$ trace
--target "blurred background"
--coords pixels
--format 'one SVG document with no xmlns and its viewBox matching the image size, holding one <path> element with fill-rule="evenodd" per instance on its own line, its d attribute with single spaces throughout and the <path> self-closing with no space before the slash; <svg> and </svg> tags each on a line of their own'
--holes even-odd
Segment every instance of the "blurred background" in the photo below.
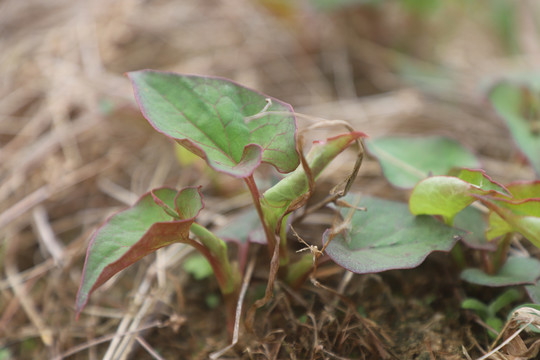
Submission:
<svg viewBox="0 0 540 360">
<path fill-rule="evenodd" d="M 217 339 L 200 339 L 200 324 L 186 324 L 184 304 L 197 295 L 182 292 L 183 276 L 176 263 L 183 250 L 164 253 L 160 263 L 151 258 L 95 293 L 86 312 L 77 323 L 74 318 L 74 303 L 88 240 L 94 228 L 115 211 L 133 202 L 138 196 L 155 186 L 202 183 L 198 171 L 181 171 L 169 141 L 153 132 L 140 116 L 125 72 L 147 68 L 229 78 L 289 103 L 300 113 L 327 119 L 343 119 L 372 137 L 388 134 L 444 134 L 459 140 L 478 155 L 488 173 L 500 182 L 535 178 L 531 169 L 524 164 L 503 122 L 496 117 L 486 100 L 486 91 L 496 82 L 508 76 L 534 74 L 540 63 L 540 2 L 532 0 L 511 1 L 429 0 L 69 0 L 2 0 L 0 10 L 0 359 L 60 358 L 73 353 L 73 358 L 124 358 L 139 351 L 137 358 L 156 358 L 150 350 L 157 347 L 164 358 L 173 358 L 182 351 L 191 351 L 199 359 L 227 342 L 218 324 L 211 328 Z M 357 184 L 365 193 L 394 196 L 377 163 L 368 157 L 362 167 Z M 217 183 L 203 179 L 210 204 L 239 191 L 241 184 Z M 158 325 L 164 327 L 146 351 L 141 328 L 157 330 Z M 350 169 L 352 159 L 345 156 L 336 168 Z M 154 320 L 167 313 L 167 326 Z M 112 341 L 115 335 L 124 333 L 134 335 Z"/>
</svg>

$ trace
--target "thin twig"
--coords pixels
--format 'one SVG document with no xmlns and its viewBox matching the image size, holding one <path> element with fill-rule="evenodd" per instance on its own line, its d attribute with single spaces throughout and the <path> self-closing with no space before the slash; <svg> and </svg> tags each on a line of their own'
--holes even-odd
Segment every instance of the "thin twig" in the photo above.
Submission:
<svg viewBox="0 0 540 360">
<path fill-rule="evenodd" d="M 518 330 L 515 332 L 503 342 L 498 346 L 486 354 L 476 360 L 484 360 L 486 359 L 497 352 L 509 343 L 531 324 L 534 321 L 531 319 L 526 323 Z"/>
<path fill-rule="evenodd" d="M 55 264 L 59 265 L 63 263 L 65 255 L 64 245 L 60 242 L 59 242 L 49 222 L 47 212 L 44 206 L 40 205 L 33 209 L 32 213 L 35 226 L 38 233 L 38 237 L 47 251 L 52 257 L 54 260 Z"/>
<path fill-rule="evenodd" d="M 26 290 L 21 284 L 20 276 L 17 267 L 15 263 L 15 259 L 17 239 L 11 238 L 8 245 L 8 252 L 6 257 L 5 255 L 5 271 L 7 279 L 15 295 L 18 299 L 23 309 L 30 320 L 37 329 L 44 344 L 47 346 L 53 345 L 53 331 L 46 324 L 42 317 L 39 313 L 31 297 Z"/>
<path fill-rule="evenodd" d="M 105 335 L 95 339 L 83 344 L 74 347 L 53 359 L 54 360 L 60 360 L 97 345 L 111 340 L 112 339 L 117 336 L 126 336 L 134 334 L 156 327 L 163 327 L 167 325 L 167 324 L 157 320 L 156 321 L 137 329 L 133 331 L 129 331 L 119 334 L 117 333 Z"/>
<path fill-rule="evenodd" d="M 138 335 L 135 338 L 138 343 L 155 359 L 160 360 L 166 360 L 158 354 L 145 339 Z"/>
</svg>

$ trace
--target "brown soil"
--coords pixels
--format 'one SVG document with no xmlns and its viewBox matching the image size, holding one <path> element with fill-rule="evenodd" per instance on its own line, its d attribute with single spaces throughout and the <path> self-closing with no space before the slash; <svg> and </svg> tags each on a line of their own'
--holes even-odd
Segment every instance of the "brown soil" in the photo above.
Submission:
<svg viewBox="0 0 540 360">
<path fill-rule="evenodd" d="M 518 6 L 522 26 L 513 35 L 523 45 L 518 56 L 510 58 L 482 11 L 456 6 L 430 17 L 413 16 L 391 0 L 378 7 L 361 6 L 333 13 L 317 12 L 306 1 L 230 0 L 171 1 L 163 0 L 133 1 L 4 0 L 0 5 L 0 291 L 0 359 L 204 359 L 229 343 L 222 304 L 212 307 L 205 303 L 209 295 L 219 295 L 214 279 L 195 281 L 182 270 L 181 261 L 188 253 L 185 248 L 172 246 L 124 271 L 95 292 L 80 319 L 75 321 L 74 304 L 89 236 L 105 218 L 153 187 L 203 184 L 207 210 L 201 221 L 218 223 L 248 202 L 239 182 L 207 179 L 196 169 L 182 170 L 175 160 L 170 142 L 152 131 L 140 115 L 124 72 L 146 68 L 227 77 L 292 104 L 298 112 L 326 119 L 342 119 L 373 137 L 386 134 L 441 134 L 455 137 L 477 153 L 491 176 L 501 182 L 535 177 L 519 156 L 503 124 L 488 110 L 481 86 L 507 72 L 528 68 L 538 60 L 538 35 L 526 27 L 529 10 L 539 8 L 531 2 Z M 319 286 L 309 282 L 295 291 L 278 282 L 273 300 L 257 313 L 255 334 L 242 331 L 239 344 L 222 358 L 269 359 L 461 359 L 480 356 L 490 341 L 473 315 L 460 309 L 460 302 L 467 296 L 489 301 L 501 291 L 468 286 L 459 281 L 459 271 L 446 254 L 433 254 L 420 268 L 349 277 L 343 270 L 327 263 L 317 275 Z M 367 157 L 353 190 L 403 201 L 407 199 L 406 192 L 394 189 L 383 179 L 378 163 Z M 449 69 L 447 79 L 430 78 L 420 86 L 398 70 L 403 63 L 420 67 Z M 265 290 L 268 263 L 262 251 L 244 303 L 249 307 Z M 327 184 L 340 182 L 354 161 L 353 152 L 342 155 L 323 180 Z M 302 233 L 307 241 L 319 242 L 320 233 Z"/>
</svg>

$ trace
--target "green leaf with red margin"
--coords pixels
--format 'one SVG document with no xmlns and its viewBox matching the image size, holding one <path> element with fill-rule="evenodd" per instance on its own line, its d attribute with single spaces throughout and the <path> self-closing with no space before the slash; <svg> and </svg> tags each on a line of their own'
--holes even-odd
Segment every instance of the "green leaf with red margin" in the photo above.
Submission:
<svg viewBox="0 0 540 360">
<path fill-rule="evenodd" d="M 453 167 L 478 167 L 479 163 L 475 156 L 458 142 L 452 139 L 440 136 L 422 137 L 398 137 L 394 136 L 366 140 L 365 144 L 368 151 L 378 159 L 385 176 L 393 186 L 405 188 L 412 188 L 421 180 L 433 175 L 446 175 Z"/>
<path fill-rule="evenodd" d="M 438 215 L 442 216 L 447 224 L 452 224 L 455 216 L 465 208 L 477 200 L 476 196 L 492 194 L 498 194 L 505 197 L 507 192 L 501 185 L 494 182 L 482 171 L 464 169 L 460 174 L 461 177 L 473 181 L 473 183 L 451 176 L 436 176 L 428 178 L 418 183 L 411 194 L 409 202 L 410 211 L 415 215 Z"/>
<path fill-rule="evenodd" d="M 538 77 L 530 76 L 525 80 L 519 80 L 514 82 L 508 81 L 503 81 L 495 85 L 491 90 L 489 94 L 489 99 L 496 111 L 505 122 L 509 129 L 519 148 L 528 159 L 538 176 L 540 176 L 540 98 Z"/>
<path fill-rule="evenodd" d="M 326 249 L 326 253 L 339 265 L 353 272 L 362 274 L 379 272 L 394 269 L 403 269 L 417 267 L 432 251 L 450 251 L 456 243 L 467 232 L 446 225 L 429 216 L 414 216 L 409 212 L 405 203 L 385 200 L 366 196 L 362 196 L 358 205 L 367 208 L 366 212 L 356 211 L 352 216 L 348 230 L 335 235 L 331 240 Z M 348 195 L 343 199 L 352 204 L 356 204 L 355 195 Z M 353 209 L 341 209 L 342 218 L 347 218 L 349 213 Z M 331 237 L 331 229 L 322 236 L 325 244 Z"/>
<path fill-rule="evenodd" d="M 133 206 L 110 217 L 105 224 L 96 231 L 91 240 L 88 248 L 81 282 L 76 301 L 76 311 L 78 316 L 86 304 L 91 293 L 117 273 L 158 249 L 173 243 L 182 242 L 187 243 L 189 239 L 189 231 L 192 224 L 203 207 L 202 197 L 198 188 L 189 187 L 179 191 L 167 188 L 157 189 L 143 195 Z M 177 216 L 173 217 L 168 212 L 175 208 Z"/>
<path fill-rule="evenodd" d="M 518 232 L 527 238 L 537 246 L 540 246 L 540 235 L 537 231 L 538 227 L 537 223 L 540 216 L 540 181 L 519 181 L 507 185 L 506 188 L 512 196 L 509 198 L 498 193 L 492 193 L 491 196 L 482 196 L 478 198 L 490 209 L 489 221 L 489 227 L 485 234 L 489 241 L 512 232 Z"/>
<path fill-rule="evenodd" d="M 240 178 L 250 177 L 261 162 L 269 163 L 282 173 L 292 172 L 299 165 L 299 158 L 296 147 L 296 118 L 290 105 L 222 78 L 186 75 L 148 70 L 127 73 L 134 88 L 136 99 L 144 116 L 158 132 L 163 133 L 205 160 L 215 170 Z"/>
<path fill-rule="evenodd" d="M 497 192 L 503 197 L 509 197 L 511 193 L 508 188 L 497 182 L 487 175 L 485 171 L 480 169 L 472 169 L 463 168 L 459 169 L 454 169 L 447 175 L 454 176 L 471 184 L 483 190 L 488 191 L 492 190 L 496 196 Z"/>
<path fill-rule="evenodd" d="M 518 200 L 532 199 L 536 198 L 540 198 L 540 181 L 520 181 L 518 182 L 514 182 L 507 185 L 506 187 L 511 194 L 513 199 Z"/>
<path fill-rule="evenodd" d="M 488 196 L 476 196 L 480 201 L 492 211 L 489 219 L 490 223 L 490 227 L 487 233 L 488 239 L 492 239 L 510 232 L 517 232 L 521 234 L 540 249 L 540 198 L 536 198 L 524 200 L 514 200 L 500 199 L 496 197 Z"/>
</svg>

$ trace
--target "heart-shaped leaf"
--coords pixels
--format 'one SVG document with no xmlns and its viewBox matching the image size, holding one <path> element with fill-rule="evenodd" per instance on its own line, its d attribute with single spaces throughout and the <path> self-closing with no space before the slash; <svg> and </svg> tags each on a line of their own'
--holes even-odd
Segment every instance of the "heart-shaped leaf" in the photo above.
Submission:
<svg viewBox="0 0 540 360">
<path fill-rule="evenodd" d="M 91 293 L 118 272 L 160 248 L 176 242 L 188 242 L 190 227 L 203 206 L 202 198 L 198 188 L 186 188 L 180 191 L 167 188 L 161 188 L 145 194 L 133 206 L 110 217 L 104 225 L 96 231 L 91 240 L 88 248 L 81 283 L 76 302 L 76 310 L 79 315 L 86 304 Z M 171 216 L 172 209 L 175 209 L 176 216 Z"/>
<path fill-rule="evenodd" d="M 458 239 L 465 235 L 465 231 L 450 227 L 429 216 L 414 216 L 409 212 L 406 204 L 366 196 L 362 196 L 359 206 L 367 208 L 367 212 L 358 211 L 353 214 L 349 227 L 349 231 L 335 235 L 326 248 L 326 253 L 339 265 L 355 273 L 373 273 L 393 269 L 403 269 L 417 267 L 432 251 L 450 251 Z M 331 236 L 331 230 L 327 230 L 323 237 L 323 243 L 327 242 Z M 344 199 L 350 203 L 355 203 L 354 196 L 348 195 Z M 342 209 L 341 212 L 344 219 L 350 209 Z"/>
<path fill-rule="evenodd" d="M 489 98 L 493 106 L 497 112 L 506 123 L 519 148 L 527 158 L 538 175 L 540 175 L 540 96 L 538 82 L 537 79 L 535 84 L 527 83 L 519 84 L 516 82 L 503 81 L 492 88 L 489 94 Z"/>
<path fill-rule="evenodd" d="M 498 273 L 493 275 L 490 275 L 478 269 L 467 269 L 462 272 L 461 277 L 464 280 L 468 282 L 480 285 L 495 287 L 525 284 L 535 284 L 540 276 L 540 261 L 534 258 L 510 257 L 500 269 Z"/>
<path fill-rule="evenodd" d="M 299 158 L 296 148 L 296 120 L 291 106 L 285 103 L 222 78 L 186 75 L 148 70 L 127 73 L 135 89 L 135 96 L 143 114 L 156 130 L 171 138 L 205 160 L 215 170 L 240 178 L 249 177 L 262 161 L 268 163 L 284 174 L 293 171 L 299 163 Z"/>
<path fill-rule="evenodd" d="M 385 176 L 394 187 L 411 188 L 421 180 L 431 175 L 446 175 L 450 169 L 457 167 L 478 167 L 479 163 L 475 156 L 456 141 L 445 137 L 435 136 L 431 137 L 383 137 L 370 140 L 366 140 L 366 148 L 380 163 Z"/>
</svg>

